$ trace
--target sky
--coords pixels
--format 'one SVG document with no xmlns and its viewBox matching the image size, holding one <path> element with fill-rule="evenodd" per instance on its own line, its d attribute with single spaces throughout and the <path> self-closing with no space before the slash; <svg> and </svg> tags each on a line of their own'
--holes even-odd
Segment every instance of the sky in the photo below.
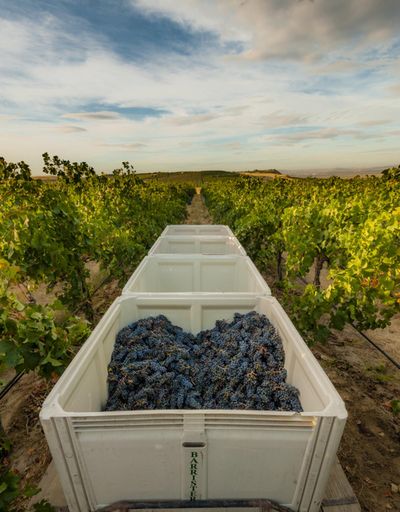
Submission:
<svg viewBox="0 0 400 512">
<path fill-rule="evenodd" d="M 283 171 L 332 169 L 385 167 L 400 164 L 400 0 L 5 0 L 0 0 L 0 154 L 8 161 L 27 161 L 36 175 L 41 173 L 43 151 L 74 161 L 87 161 L 99 171 L 111 171 L 125 161 L 132 163 L 138 172 L 211 169 L 244 170 L 276 168 Z"/>
</svg>

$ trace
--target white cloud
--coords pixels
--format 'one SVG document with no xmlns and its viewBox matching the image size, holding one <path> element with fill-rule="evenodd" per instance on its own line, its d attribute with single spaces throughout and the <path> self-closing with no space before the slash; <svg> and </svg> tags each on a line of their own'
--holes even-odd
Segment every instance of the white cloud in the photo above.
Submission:
<svg viewBox="0 0 400 512">
<path fill-rule="evenodd" d="M 190 26 L 195 30 L 207 30 L 217 33 L 222 41 L 234 41 L 241 42 L 246 46 L 242 56 L 250 59 L 279 58 L 294 58 L 306 61 L 313 61 L 322 57 L 327 51 L 340 46 L 346 46 L 347 54 L 357 49 L 384 44 L 397 35 L 400 18 L 400 5 L 398 0 L 387 0 L 380 2 L 373 0 L 337 0 L 333 1 L 287 0 L 253 0 L 249 1 L 237 0 L 162 0 L 131 0 L 133 5 L 150 15 L 155 14 L 166 16 L 179 23 Z"/>
</svg>

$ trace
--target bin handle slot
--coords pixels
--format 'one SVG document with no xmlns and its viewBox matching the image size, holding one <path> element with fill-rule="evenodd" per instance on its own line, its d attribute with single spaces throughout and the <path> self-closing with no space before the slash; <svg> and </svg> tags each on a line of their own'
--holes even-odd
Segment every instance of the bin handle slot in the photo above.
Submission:
<svg viewBox="0 0 400 512">
<path fill-rule="evenodd" d="M 203 448 L 207 445 L 206 444 L 205 442 L 183 442 L 182 446 L 184 447 L 191 448 Z"/>
</svg>

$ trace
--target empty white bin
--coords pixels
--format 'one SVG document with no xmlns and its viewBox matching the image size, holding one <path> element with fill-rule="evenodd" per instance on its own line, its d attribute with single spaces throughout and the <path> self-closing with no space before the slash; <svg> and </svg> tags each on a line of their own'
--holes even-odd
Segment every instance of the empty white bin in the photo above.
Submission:
<svg viewBox="0 0 400 512">
<path fill-rule="evenodd" d="M 135 271 L 123 289 L 122 294 L 139 293 L 143 294 L 166 293 L 176 293 L 190 295 L 194 293 L 243 295 L 244 294 L 271 294 L 268 286 L 249 257 L 230 255 L 221 256 L 185 255 L 165 255 L 159 254 L 145 257 Z"/>
<path fill-rule="evenodd" d="M 228 226 L 222 225 L 196 225 L 183 224 L 179 225 L 168 225 L 164 230 L 160 236 L 197 236 L 201 235 L 208 236 L 235 236 L 231 230 Z"/>
<path fill-rule="evenodd" d="M 160 236 L 149 251 L 149 255 L 166 254 L 191 254 L 214 255 L 224 255 L 233 254 L 246 256 L 246 252 L 239 242 L 236 237 L 220 236 L 207 236 L 202 235 L 198 236 Z"/>
<path fill-rule="evenodd" d="M 122 499 L 188 499 L 193 491 L 193 476 L 190 465 L 196 458 L 196 499 L 228 498 L 233 499 L 266 498 L 273 499 L 297 511 L 318 512 L 347 416 L 343 401 L 275 298 L 269 296 L 221 299 L 194 297 L 179 298 L 173 295 L 160 297 L 127 296 L 118 298 L 111 306 L 44 402 L 40 417 L 62 485 L 71 512 L 88 512 Z M 153 410 L 114 412 L 102 412 L 107 398 L 107 365 L 110 360 L 116 335 L 121 328 L 138 319 L 164 314 L 175 324 L 193 332 L 212 327 L 217 319 L 232 319 L 235 312 L 245 313 L 252 310 L 266 314 L 282 336 L 285 352 L 288 381 L 299 389 L 304 413 L 269 411 L 233 410 Z"/>
</svg>

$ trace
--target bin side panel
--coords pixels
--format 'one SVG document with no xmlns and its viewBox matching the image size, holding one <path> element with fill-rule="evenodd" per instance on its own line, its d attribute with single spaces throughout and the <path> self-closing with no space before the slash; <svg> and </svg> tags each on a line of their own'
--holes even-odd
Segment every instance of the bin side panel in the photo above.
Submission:
<svg viewBox="0 0 400 512">
<path fill-rule="evenodd" d="M 196 253 L 196 239 L 188 239 L 190 240 L 185 239 L 179 240 L 175 239 L 171 241 L 165 238 L 160 240 L 159 248 L 158 253 L 175 254 L 185 254 Z"/>
<path fill-rule="evenodd" d="M 232 292 L 235 284 L 234 280 L 235 270 L 237 265 L 237 261 L 228 261 L 222 262 L 217 261 L 209 262 L 207 260 L 200 262 L 200 287 L 199 291 L 204 292 Z M 242 290 L 237 289 L 237 291 L 247 291 L 246 289 Z"/>
<path fill-rule="evenodd" d="M 298 487 L 303 481 L 304 459 L 315 431 L 309 427 L 280 428 L 276 427 L 218 428 L 205 428 L 204 443 L 187 443 L 181 426 L 172 427 L 167 424 L 163 427 L 152 427 L 150 423 L 144 429 L 133 424 L 123 427 L 109 423 L 108 429 L 91 423 L 86 427 L 81 426 L 76 429 L 76 437 L 84 465 L 81 469 L 84 475 L 89 475 L 90 482 L 84 482 L 92 490 L 96 507 L 125 499 L 189 499 L 195 492 L 195 499 L 218 498 L 242 499 L 251 498 L 271 498 L 292 507 L 297 507 L 296 498 Z"/>
<path fill-rule="evenodd" d="M 267 498 L 272 499 L 290 506 L 295 506 L 295 494 L 302 476 L 303 462 L 313 431 L 305 429 L 271 429 L 239 431 L 227 429 L 208 432 L 208 498 L 230 498 L 234 499 Z"/>
<path fill-rule="evenodd" d="M 167 293 L 172 292 L 176 293 L 183 292 L 191 292 L 196 291 L 194 287 L 195 277 L 195 270 L 193 262 L 175 262 L 171 261 L 167 262 L 160 261 L 157 266 L 155 265 L 153 271 L 156 278 L 151 289 L 144 291 Z"/>
<path fill-rule="evenodd" d="M 90 482 L 97 505 L 106 505 L 120 500 L 129 499 L 180 499 L 181 495 L 181 442 L 182 432 L 178 429 L 155 429 L 139 430 L 135 428 L 129 428 L 116 430 L 111 427 L 109 429 L 80 431 L 77 435 L 86 468 L 86 474 L 90 475 Z"/>
</svg>

